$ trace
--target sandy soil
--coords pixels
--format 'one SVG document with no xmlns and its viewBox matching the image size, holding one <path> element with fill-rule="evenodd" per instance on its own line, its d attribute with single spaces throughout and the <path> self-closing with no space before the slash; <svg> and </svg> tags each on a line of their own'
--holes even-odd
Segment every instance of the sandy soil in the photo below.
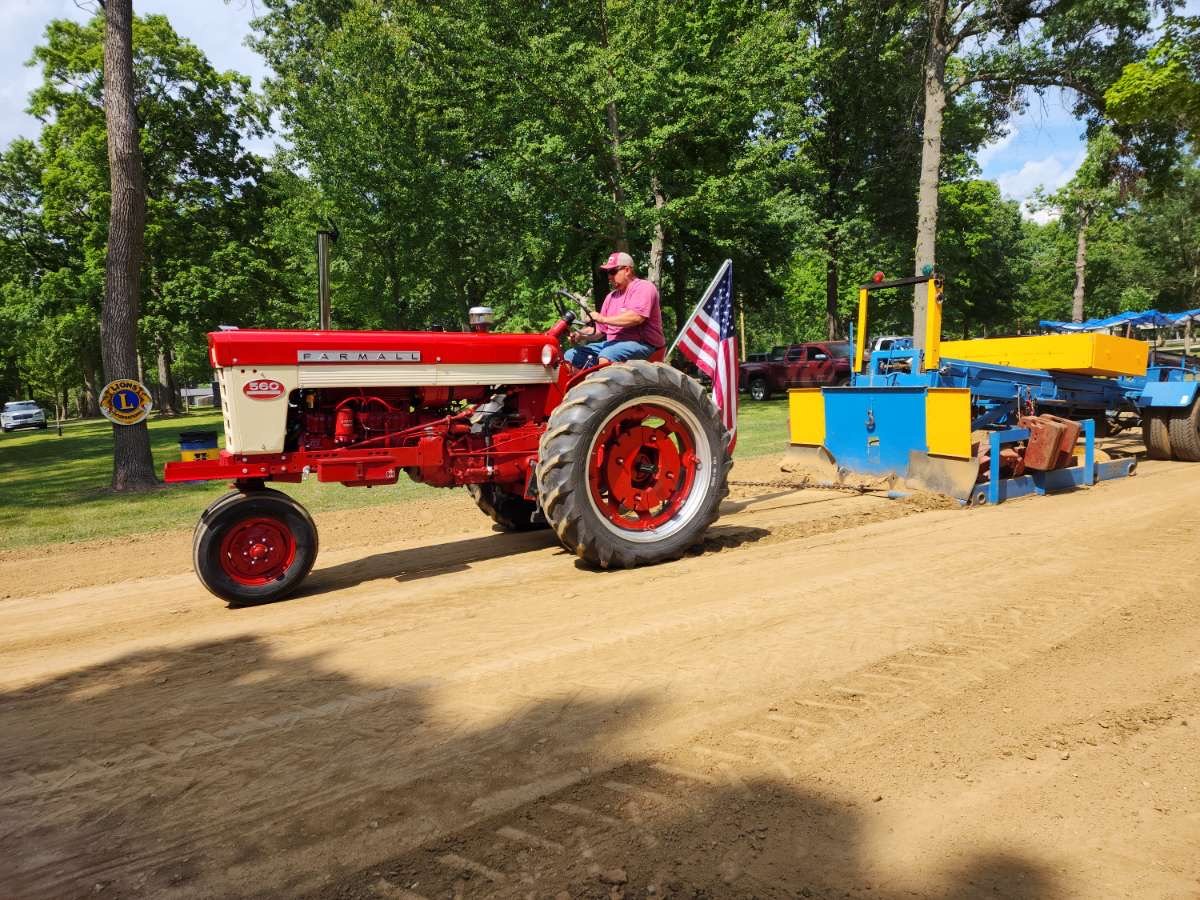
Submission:
<svg viewBox="0 0 1200 900">
<path fill-rule="evenodd" d="M 1200 606 L 1195 582 L 1200 466 L 1144 462 L 1137 476 L 1072 494 L 960 511 L 932 502 L 787 487 L 774 459 L 734 467 L 739 485 L 702 549 L 675 564 L 607 574 L 584 570 L 545 533 L 496 534 L 465 496 L 318 518 L 323 550 L 303 595 L 268 607 L 231 610 L 205 593 L 190 571 L 188 532 L 74 546 L 70 556 L 0 555 L 0 798 L 0 897 L 445 897 L 1200 897 Z M 128 579 L 128 558 L 140 559 L 138 579 Z"/>
</svg>

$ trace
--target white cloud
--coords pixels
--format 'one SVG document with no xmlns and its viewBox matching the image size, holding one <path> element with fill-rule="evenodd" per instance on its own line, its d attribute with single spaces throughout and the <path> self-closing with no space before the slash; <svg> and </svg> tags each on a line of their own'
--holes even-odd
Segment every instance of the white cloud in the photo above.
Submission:
<svg viewBox="0 0 1200 900">
<path fill-rule="evenodd" d="M 1070 181 L 1085 157 L 1085 149 L 1072 154 L 1057 153 L 1038 159 L 1027 160 L 1020 168 L 999 173 L 995 178 L 1005 198 L 1021 201 L 1024 217 L 1039 221 L 1048 221 L 1058 216 L 1052 212 L 1030 210 L 1028 201 L 1038 187 L 1047 193 L 1053 192 Z"/>
<path fill-rule="evenodd" d="M 1006 133 L 996 140 L 980 148 L 976 155 L 977 161 L 981 168 L 985 166 L 997 156 L 1011 146 L 1020 132 L 1018 128 L 1013 125 Z"/>
<path fill-rule="evenodd" d="M 1061 212 L 1058 208 L 1046 207 L 1035 209 L 1030 208 L 1029 203 L 1022 204 L 1021 210 L 1024 217 L 1041 225 L 1049 224 L 1049 222 L 1056 221 L 1061 217 Z"/>
</svg>

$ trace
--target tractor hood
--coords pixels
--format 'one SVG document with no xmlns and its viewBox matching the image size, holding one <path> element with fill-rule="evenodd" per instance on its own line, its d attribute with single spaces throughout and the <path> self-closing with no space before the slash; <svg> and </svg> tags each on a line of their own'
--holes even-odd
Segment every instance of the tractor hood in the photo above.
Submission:
<svg viewBox="0 0 1200 900">
<path fill-rule="evenodd" d="M 237 329 L 209 333 L 210 359 L 214 367 L 284 365 L 360 364 L 364 365 L 408 363 L 431 364 L 491 364 L 542 363 L 544 348 L 550 344 L 558 354 L 558 341 L 546 334 L 505 334 L 470 332 L 278 330 Z"/>
</svg>

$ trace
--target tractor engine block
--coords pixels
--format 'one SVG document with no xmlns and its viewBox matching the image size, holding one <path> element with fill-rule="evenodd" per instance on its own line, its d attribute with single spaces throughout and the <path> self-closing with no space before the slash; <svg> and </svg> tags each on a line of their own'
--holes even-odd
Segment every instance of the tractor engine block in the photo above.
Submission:
<svg viewBox="0 0 1200 900">
<path fill-rule="evenodd" d="M 397 447 L 412 443 L 406 433 L 419 426 L 442 422 L 490 396 L 486 387 L 455 387 L 338 389 L 295 391 L 289 405 L 285 448 L 288 452 L 330 450 L 368 442 L 377 447 Z"/>
</svg>

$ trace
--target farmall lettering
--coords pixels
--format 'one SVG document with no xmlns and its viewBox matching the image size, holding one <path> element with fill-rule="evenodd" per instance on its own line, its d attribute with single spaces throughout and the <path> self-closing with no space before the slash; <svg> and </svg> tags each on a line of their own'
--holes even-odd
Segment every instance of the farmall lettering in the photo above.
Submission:
<svg viewBox="0 0 1200 900">
<path fill-rule="evenodd" d="M 405 350 L 300 350 L 297 355 L 298 363 L 376 363 L 421 362 L 421 351 Z"/>
</svg>

